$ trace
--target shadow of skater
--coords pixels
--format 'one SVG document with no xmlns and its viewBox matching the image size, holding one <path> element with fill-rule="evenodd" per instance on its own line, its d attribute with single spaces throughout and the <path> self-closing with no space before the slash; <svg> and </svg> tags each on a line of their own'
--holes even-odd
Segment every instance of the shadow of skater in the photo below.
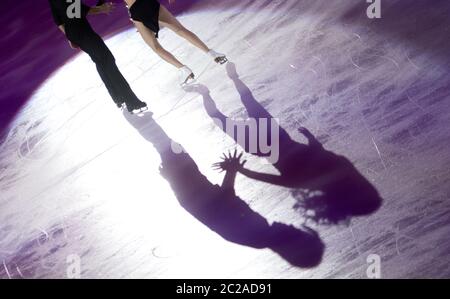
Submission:
<svg viewBox="0 0 450 299">
<path fill-rule="evenodd" d="M 270 248 L 291 264 L 298 267 L 308 268 L 317 266 L 321 261 L 325 246 L 316 232 L 309 228 L 300 229 L 280 223 L 269 224 L 265 218 L 251 209 L 247 203 L 235 194 L 234 185 L 238 166 L 231 164 L 227 168 L 224 180 L 221 186 L 212 184 L 199 170 L 194 160 L 186 153 L 177 153 L 173 149 L 174 142 L 170 139 L 158 124 L 152 119 L 151 114 L 133 115 L 124 112 L 125 117 L 132 126 L 136 128 L 141 135 L 154 146 L 160 155 L 162 161 L 160 169 L 160 173 L 169 183 L 182 207 L 198 220 L 225 239 L 231 242 L 259 249 Z"/>
<path fill-rule="evenodd" d="M 308 144 L 299 143 L 292 139 L 286 131 L 277 124 L 280 136 L 272 136 L 270 125 L 274 123 L 272 115 L 255 99 L 251 91 L 238 76 L 235 65 L 229 61 L 227 65 L 227 73 L 239 93 L 243 104 L 250 118 L 256 119 L 256 128 L 248 134 L 255 134 L 259 137 L 263 132 L 271 143 L 278 143 L 279 159 L 273 165 L 281 174 L 275 175 L 260 173 L 241 167 L 237 171 L 250 178 L 268 183 L 293 189 L 292 194 L 298 200 L 295 208 L 301 211 L 306 218 L 322 224 L 329 224 L 348 223 L 353 216 L 361 216 L 368 215 L 378 210 L 383 202 L 377 191 L 368 180 L 364 178 L 347 158 L 336 154 L 323 148 L 322 144 L 305 128 L 299 128 L 299 132 L 308 139 Z M 259 148 L 253 152 L 249 151 L 249 140 L 236 138 L 235 130 L 230 130 L 225 123 L 229 120 L 216 106 L 207 87 L 202 85 L 194 85 L 185 90 L 202 94 L 205 109 L 209 116 L 232 138 L 248 153 L 261 157 L 266 157 Z M 260 127 L 262 118 L 268 126 Z"/>
</svg>

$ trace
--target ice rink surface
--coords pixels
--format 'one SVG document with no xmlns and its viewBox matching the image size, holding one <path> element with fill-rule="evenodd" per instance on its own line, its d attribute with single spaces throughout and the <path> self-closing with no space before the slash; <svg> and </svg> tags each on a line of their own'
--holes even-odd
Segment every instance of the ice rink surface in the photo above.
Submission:
<svg viewBox="0 0 450 299">
<path fill-rule="evenodd" d="M 81 278 L 366 278 L 371 258 L 380 256 L 382 278 L 450 277 L 450 132 L 449 21 L 450 5 L 445 1 L 384 1 L 381 20 L 367 19 L 365 1 L 298 1 L 294 0 L 256 1 L 208 1 L 199 1 L 178 19 L 218 51 L 226 53 L 233 64 L 222 66 L 212 63 L 208 57 L 166 29 L 160 33 L 160 43 L 196 72 L 198 85 L 187 91 L 178 87 L 176 70 L 159 59 L 144 43 L 135 29 L 128 29 L 107 39 L 107 43 L 136 94 L 147 103 L 154 115 L 131 116 L 116 109 L 102 84 L 89 57 L 80 53 L 54 73 L 35 92 L 14 120 L 0 149 L 0 278 L 63 278 L 71 275 L 74 263 L 80 262 Z M 344 187 L 346 197 L 367 199 L 363 189 L 375 188 L 380 204 L 362 215 L 347 214 L 335 221 L 315 221 L 301 207 L 309 195 L 301 185 L 281 186 L 257 181 L 238 174 L 235 189 L 238 206 L 226 213 L 250 213 L 262 221 L 285 224 L 316 236 L 317 241 L 306 241 L 295 250 L 308 251 L 318 260 L 313 266 L 292 265 L 286 257 L 270 247 L 260 248 L 236 241 L 236 228 L 211 230 L 213 220 L 199 221 L 196 213 L 182 207 L 184 199 L 211 198 L 224 177 L 210 166 L 224 153 L 237 147 L 234 140 L 214 123 L 213 116 L 241 121 L 254 116 L 255 109 L 264 116 L 278 119 L 281 129 L 291 137 L 281 149 L 300 148 L 309 142 L 297 129 L 306 127 L 324 147 L 327 160 L 341 157 L 356 178 Z M 288 166 L 290 177 L 312 173 L 321 181 L 333 175 L 319 157 L 311 163 L 279 152 L 283 167 L 270 166 L 265 158 L 246 153 L 247 168 L 280 176 Z M 339 203 L 325 202 L 329 209 L 339 209 Z M 217 194 L 215 201 L 229 200 Z M 186 153 L 174 155 L 182 147 Z M 230 206 L 217 204 L 224 211 Z M 165 166 L 166 172 L 160 170 L 161 161 Z M 356 180 L 365 186 L 352 185 Z"/>
</svg>

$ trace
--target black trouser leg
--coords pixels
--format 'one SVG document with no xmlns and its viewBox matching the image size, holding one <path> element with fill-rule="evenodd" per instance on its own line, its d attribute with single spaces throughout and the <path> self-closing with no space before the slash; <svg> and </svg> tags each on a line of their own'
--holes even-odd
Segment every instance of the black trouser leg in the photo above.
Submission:
<svg viewBox="0 0 450 299">
<path fill-rule="evenodd" d="M 69 39 L 80 47 L 80 49 L 88 54 L 96 65 L 98 72 L 108 91 L 116 104 L 127 103 L 132 103 L 140 101 L 131 89 L 129 85 L 119 70 L 115 62 L 115 58 L 102 39 L 99 35 L 95 33 L 87 22 L 79 23 L 66 26 L 66 33 Z"/>
<path fill-rule="evenodd" d="M 112 79 L 108 76 L 108 72 L 106 67 L 99 63 L 96 63 L 96 67 L 98 72 L 108 91 L 114 102 L 119 105 L 124 102 L 124 99 L 120 97 L 120 93 L 117 90 Z"/>
</svg>

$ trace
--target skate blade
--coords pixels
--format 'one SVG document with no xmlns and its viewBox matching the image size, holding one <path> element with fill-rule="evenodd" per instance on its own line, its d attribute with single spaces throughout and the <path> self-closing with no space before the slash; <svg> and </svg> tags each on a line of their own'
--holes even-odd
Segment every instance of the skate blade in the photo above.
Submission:
<svg viewBox="0 0 450 299">
<path fill-rule="evenodd" d="M 191 85 L 196 82 L 195 77 L 195 76 L 196 75 L 192 74 L 188 76 L 184 82 L 180 84 L 182 86 L 180 87 L 185 87 Z"/>
<path fill-rule="evenodd" d="M 215 59 L 215 62 L 221 65 L 222 65 L 228 62 L 228 60 L 226 56 L 222 56 L 224 57 L 219 57 Z"/>
<path fill-rule="evenodd" d="M 130 114 L 135 115 L 142 113 L 143 113 L 149 110 L 147 106 L 146 107 L 138 108 L 140 109 L 135 109 L 130 112 Z"/>
</svg>

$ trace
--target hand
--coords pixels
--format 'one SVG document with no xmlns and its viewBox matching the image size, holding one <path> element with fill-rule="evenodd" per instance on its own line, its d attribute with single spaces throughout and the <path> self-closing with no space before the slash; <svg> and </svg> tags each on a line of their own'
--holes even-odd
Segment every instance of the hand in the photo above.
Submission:
<svg viewBox="0 0 450 299">
<path fill-rule="evenodd" d="M 213 164 L 213 169 L 218 170 L 221 172 L 226 171 L 238 171 L 243 169 L 245 164 L 246 164 L 247 160 L 241 161 L 241 159 L 243 155 L 243 153 L 237 154 L 237 149 L 236 151 L 235 149 L 234 154 L 228 153 L 228 157 L 225 153 L 222 157 L 223 162 L 220 162 Z"/>
<path fill-rule="evenodd" d="M 107 2 L 109 3 L 105 3 L 100 6 L 101 9 L 103 13 L 107 14 L 108 15 L 114 10 L 115 6 L 115 4 L 111 2 Z"/>
<path fill-rule="evenodd" d="M 310 134 L 310 132 L 307 128 L 303 127 L 299 127 L 298 130 L 298 132 L 305 135 Z"/>
<path fill-rule="evenodd" d="M 299 127 L 298 130 L 298 132 L 302 134 L 309 139 L 315 139 L 315 138 L 311 132 L 305 127 Z"/>
<path fill-rule="evenodd" d="M 79 46 L 75 44 L 70 41 L 69 40 L 69 44 L 72 49 L 79 49 Z"/>
</svg>

